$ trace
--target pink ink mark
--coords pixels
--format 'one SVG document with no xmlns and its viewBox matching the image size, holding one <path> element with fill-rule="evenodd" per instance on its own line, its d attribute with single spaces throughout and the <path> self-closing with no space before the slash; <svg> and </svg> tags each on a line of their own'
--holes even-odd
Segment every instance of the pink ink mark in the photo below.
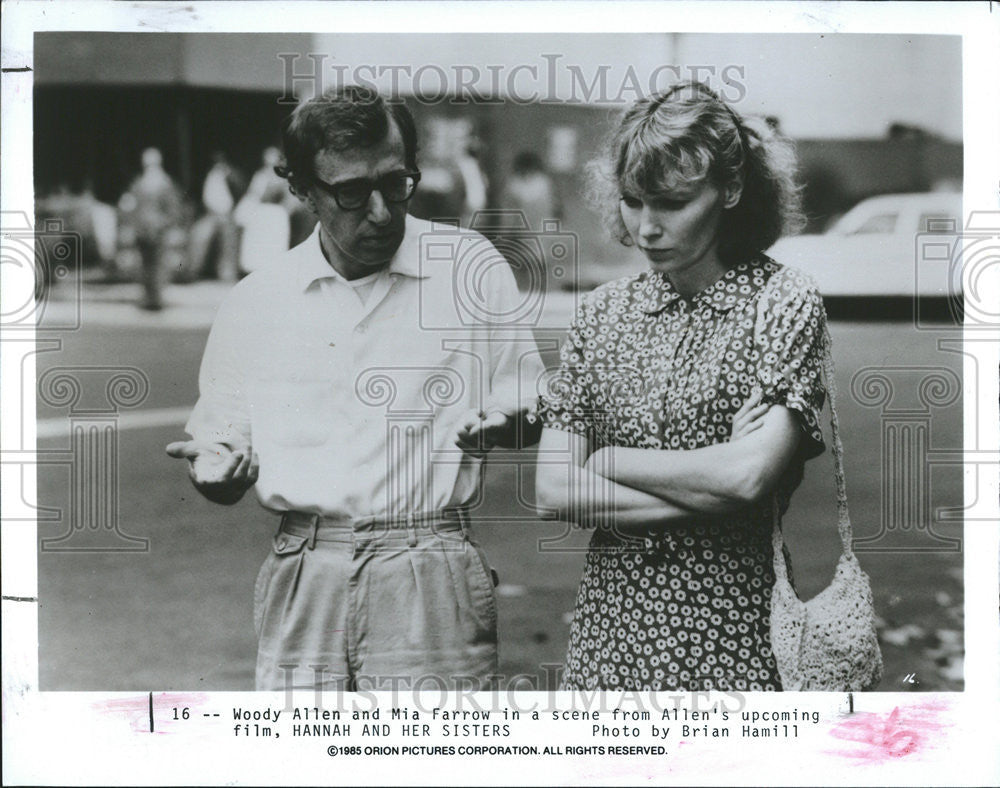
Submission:
<svg viewBox="0 0 1000 788">
<path fill-rule="evenodd" d="M 109 716 L 125 716 L 132 731 L 138 733 L 155 733 L 159 734 L 175 732 L 181 723 L 202 716 L 200 712 L 196 715 L 194 711 L 209 699 L 205 693 L 159 693 L 127 698 L 117 698 L 95 702 L 91 706 L 97 713 Z M 186 721 L 181 715 L 180 710 L 187 708 L 190 717 Z M 174 708 L 178 709 L 178 719 L 174 719 Z"/>
<path fill-rule="evenodd" d="M 945 704 L 931 702 L 911 707 L 896 707 L 887 715 L 872 713 L 858 713 L 830 729 L 831 735 L 841 740 L 853 742 L 860 746 L 847 750 L 829 751 L 833 754 L 869 763 L 905 757 L 921 750 L 933 739 L 938 737 L 947 725 L 939 721 L 940 713 L 946 710 Z"/>
</svg>

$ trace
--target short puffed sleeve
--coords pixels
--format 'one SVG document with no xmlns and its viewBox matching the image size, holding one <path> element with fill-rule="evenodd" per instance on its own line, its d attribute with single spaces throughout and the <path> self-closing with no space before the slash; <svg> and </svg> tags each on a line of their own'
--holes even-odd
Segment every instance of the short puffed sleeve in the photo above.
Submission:
<svg viewBox="0 0 1000 788">
<path fill-rule="evenodd" d="M 560 350 L 560 363 L 558 369 L 549 379 L 545 391 L 539 399 L 539 414 L 545 427 L 569 431 L 587 437 L 592 434 L 593 404 L 590 391 L 594 376 L 593 365 L 587 361 L 585 352 L 587 327 L 596 320 L 594 303 L 588 299 L 580 305 Z"/>
<path fill-rule="evenodd" d="M 782 269 L 774 274 L 761 294 L 756 342 L 760 356 L 758 360 L 757 375 L 765 402 L 784 406 L 798 415 L 803 434 L 802 455 L 806 460 L 824 452 L 821 414 L 826 395 L 823 379 L 825 345 L 827 341 L 826 316 L 821 295 L 806 277 L 789 269 Z"/>
</svg>

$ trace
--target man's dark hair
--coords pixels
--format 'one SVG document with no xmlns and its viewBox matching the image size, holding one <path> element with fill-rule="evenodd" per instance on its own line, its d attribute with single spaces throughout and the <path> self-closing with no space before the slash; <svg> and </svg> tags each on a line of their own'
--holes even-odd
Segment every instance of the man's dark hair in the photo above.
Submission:
<svg viewBox="0 0 1000 788">
<path fill-rule="evenodd" d="M 399 100 L 388 101 L 375 91 L 361 86 L 349 85 L 330 89 L 321 95 L 299 105 L 284 122 L 282 133 L 284 159 L 275 169 L 276 174 L 288 180 L 292 193 L 304 194 L 316 178 L 313 168 L 315 155 L 325 150 L 343 151 L 348 149 L 373 147 L 383 141 L 390 133 L 390 121 L 395 123 L 402 136 L 406 167 L 416 171 L 417 135 L 415 122 L 408 108 Z"/>
</svg>

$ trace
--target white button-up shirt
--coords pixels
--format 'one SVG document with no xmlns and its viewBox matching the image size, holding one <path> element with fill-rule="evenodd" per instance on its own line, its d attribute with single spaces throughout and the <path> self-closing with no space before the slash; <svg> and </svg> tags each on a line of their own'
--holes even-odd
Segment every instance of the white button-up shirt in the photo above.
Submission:
<svg viewBox="0 0 1000 788">
<path fill-rule="evenodd" d="M 193 439 L 231 444 L 250 443 L 261 460 L 256 492 L 263 506 L 276 511 L 299 510 L 333 516 L 404 515 L 466 504 L 477 495 L 481 463 L 453 445 L 463 415 L 470 409 L 514 411 L 534 407 L 543 370 L 529 325 L 520 322 L 522 300 L 507 262 L 484 237 L 471 231 L 432 227 L 430 223 L 407 216 L 405 239 L 388 267 L 377 277 L 365 300 L 327 262 L 321 250 L 318 228 L 309 239 L 236 285 L 221 306 L 209 336 L 199 376 L 200 397 L 185 428 Z"/>
</svg>

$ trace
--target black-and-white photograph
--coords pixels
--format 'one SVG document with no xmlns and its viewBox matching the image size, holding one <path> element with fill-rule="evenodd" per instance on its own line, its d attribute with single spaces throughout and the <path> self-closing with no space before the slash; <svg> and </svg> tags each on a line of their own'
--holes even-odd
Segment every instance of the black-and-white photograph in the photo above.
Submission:
<svg viewBox="0 0 1000 788">
<path fill-rule="evenodd" d="M 2 261 L 4 770 L 16 785 L 132 782 L 174 784 L 665 784 L 955 783 L 1000 773 L 988 726 L 997 705 L 997 598 L 1000 413 L 998 384 L 1000 161 L 983 135 L 1000 130 L 1000 89 L 982 78 L 996 16 L 932 4 L 439 3 L 6 3 L 3 37 Z"/>
<path fill-rule="evenodd" d="M 38 336 L 79 307 L 80 328 L 38 359 L 39 446 L 72 459 L 39 470 L 39 522 L 40 678 L 42 689 L 256 689 L 454 686 L 468 681 L 525 689 L 735 690 L 824 689 L 956 690 L 963 682 L 962 570 L 961 511 L 961 276 L 951 256 L 918 255 L 962 229 L 961 40 L 955 37 L 682 34 L 498 36 L 38 33 L 35 46 L 35 222 L 54 228 L 39 244 L 53 258 L 71 232 L 73 258 L 37 282 L 47 301 Z M 814 612 L 805 633 L 799 604 L 833 583 L 841 606 Z"/>
</svg>

